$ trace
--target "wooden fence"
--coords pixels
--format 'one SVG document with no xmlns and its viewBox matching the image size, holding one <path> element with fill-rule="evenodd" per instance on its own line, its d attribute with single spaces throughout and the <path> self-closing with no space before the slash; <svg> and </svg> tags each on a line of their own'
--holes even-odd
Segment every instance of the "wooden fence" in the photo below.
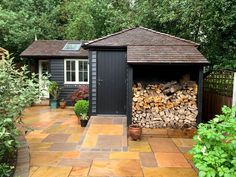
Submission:
<svg viewBox="0 0 236 177">
<path fill-rule="evenodd" d="M 230 107 L 236 103 L 232 100 L 235 100 L 236 84 L 236 72 L 229 70 L 217 70 L 219 71 L 214 71 L 210 74 L 204 79 L 203 98 L 203 121 L 207 121 L 211 119 L 216 115 L 221 113 L 221 108 L 224 104 Z"/>
</svg>

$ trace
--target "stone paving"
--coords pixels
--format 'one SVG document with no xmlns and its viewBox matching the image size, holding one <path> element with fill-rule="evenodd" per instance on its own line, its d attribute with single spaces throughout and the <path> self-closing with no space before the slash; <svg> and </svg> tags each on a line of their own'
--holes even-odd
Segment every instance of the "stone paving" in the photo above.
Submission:
<svg viewBox="0 0 236 177">
<path fill-rule="evenodd" d="M 112 118 L 109 120 L 92 118 L 90 125 L 86 128 L 81 128 L 75 115 L 72 108 L 51 110 L 46 106 L 36 106 L 26 109 L 23 121 L 34 130 L 25 136 L 29 145 L 30 153 L 30 177 L 66 177 L 89 176 L 127 176 L 168 177 L 196 177 L 197 174 L 192 165 L 191 156 L 188 151 L 193 145 L 193 141 L 188 138 L 180 138 L 179 135 L 174 138 L 170 138 L 170 134 L 174 135 L 173 132 L 162 129 L 153 131 L 160 133 L 155 136 L 144 135 L 141 141 L 133 141 L 125 139 L 124 133 L 125 131 L 122 117 Z M 152 130 L 146 130 L 149 132 Z"/>
</svg>

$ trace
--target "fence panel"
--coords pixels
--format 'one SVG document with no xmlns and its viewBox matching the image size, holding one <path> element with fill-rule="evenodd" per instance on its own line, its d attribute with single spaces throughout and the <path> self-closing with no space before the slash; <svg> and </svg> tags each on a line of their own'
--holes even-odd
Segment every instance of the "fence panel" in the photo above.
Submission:
<svg viewBox="0 0 236 177">
<path fill-rule="evenodd" d="M 224 104 L 230 107 L 232 106 L 233 88 L 234 78 L 234 71 L 226 70 L 217 70 L 219 71 L 214 71 L 210 74 L 204 79 L 203 100 L 203 121 L 207 121 L 211 119 L 216 115 L 221 113 L 221 108 Z"/>
</svg>

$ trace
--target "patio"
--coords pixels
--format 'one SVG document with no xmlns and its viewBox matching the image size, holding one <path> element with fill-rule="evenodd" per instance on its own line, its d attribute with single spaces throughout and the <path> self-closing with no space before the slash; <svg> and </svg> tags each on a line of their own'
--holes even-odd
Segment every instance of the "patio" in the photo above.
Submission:
<svg viewBox="0 0 236 177">
<path fill-rule="evenodd" d="M 193 140 L 186 138 L 170 138 L 167 130 L 163 129 L 155 131 L 160 133 L 153 136 L 145 134 L 141 141 L 131 141 L 126 138 L 126 117 L 117 117 L 109 118 L 103 117 L 91 119 L 88 127 L 81 128 L 75 115 L 72 108 L 52 110 L 47 106 L 34 106 L 25 110 L 25 115 L 23 119 L 24 123 L 35 130 L 25 135 L 30 149 L 30 177 L 42 177 L 40 176 L 50 177 L 102 176 L 123 176 L 174 177 L 191 177 L 198 176 L 192 165 L 191 157 L 187 152 L 193 145 Z"/>
</svg>

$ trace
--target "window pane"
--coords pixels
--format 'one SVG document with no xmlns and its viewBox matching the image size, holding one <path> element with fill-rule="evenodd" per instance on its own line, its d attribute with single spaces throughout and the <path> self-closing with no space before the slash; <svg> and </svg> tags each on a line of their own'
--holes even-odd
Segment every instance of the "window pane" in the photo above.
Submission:
<svg viewBox="0 0 236 177">
<path fill-rule="evenodd" d="M 70 70 L 70 61 L 66 61 L 66 69 L 67 71 Z"/>
<path fill-rule="evenodd" d="M 83 72 L 80 71 L 79 74 L 79 82 L 83 82 Z"/>
<path fill-rule="evenodd" d="M 66 72 L 66 81 L 70 81 L 70 72 Z"/>
<path fill-rule="evenodd" d="M 86 60 L 84 63 L 84 71 L 87 71 L 88 69 L 88 62 Z"/>
<path fill-rule="evenodd" d="M 79 71 L 83 71 L 83 61 L 79 61 Z"/>
<path fill-rule="evenodd" d="M 75 61 L 71 61 L 71 67 L 72 65 L 71 70 L 74 71 L 75 71 Z"/>
<path fill-rule="evenodd" d="M 75 81 L 75 72 L 71 72 L 71 77 L 72 75 L 71 81 Z"/>
<path fill-rule="evenodd" d="M 88 82 L 88 73 L 86 72 L 84 72 L 84 82 Z"/>
</svg>

